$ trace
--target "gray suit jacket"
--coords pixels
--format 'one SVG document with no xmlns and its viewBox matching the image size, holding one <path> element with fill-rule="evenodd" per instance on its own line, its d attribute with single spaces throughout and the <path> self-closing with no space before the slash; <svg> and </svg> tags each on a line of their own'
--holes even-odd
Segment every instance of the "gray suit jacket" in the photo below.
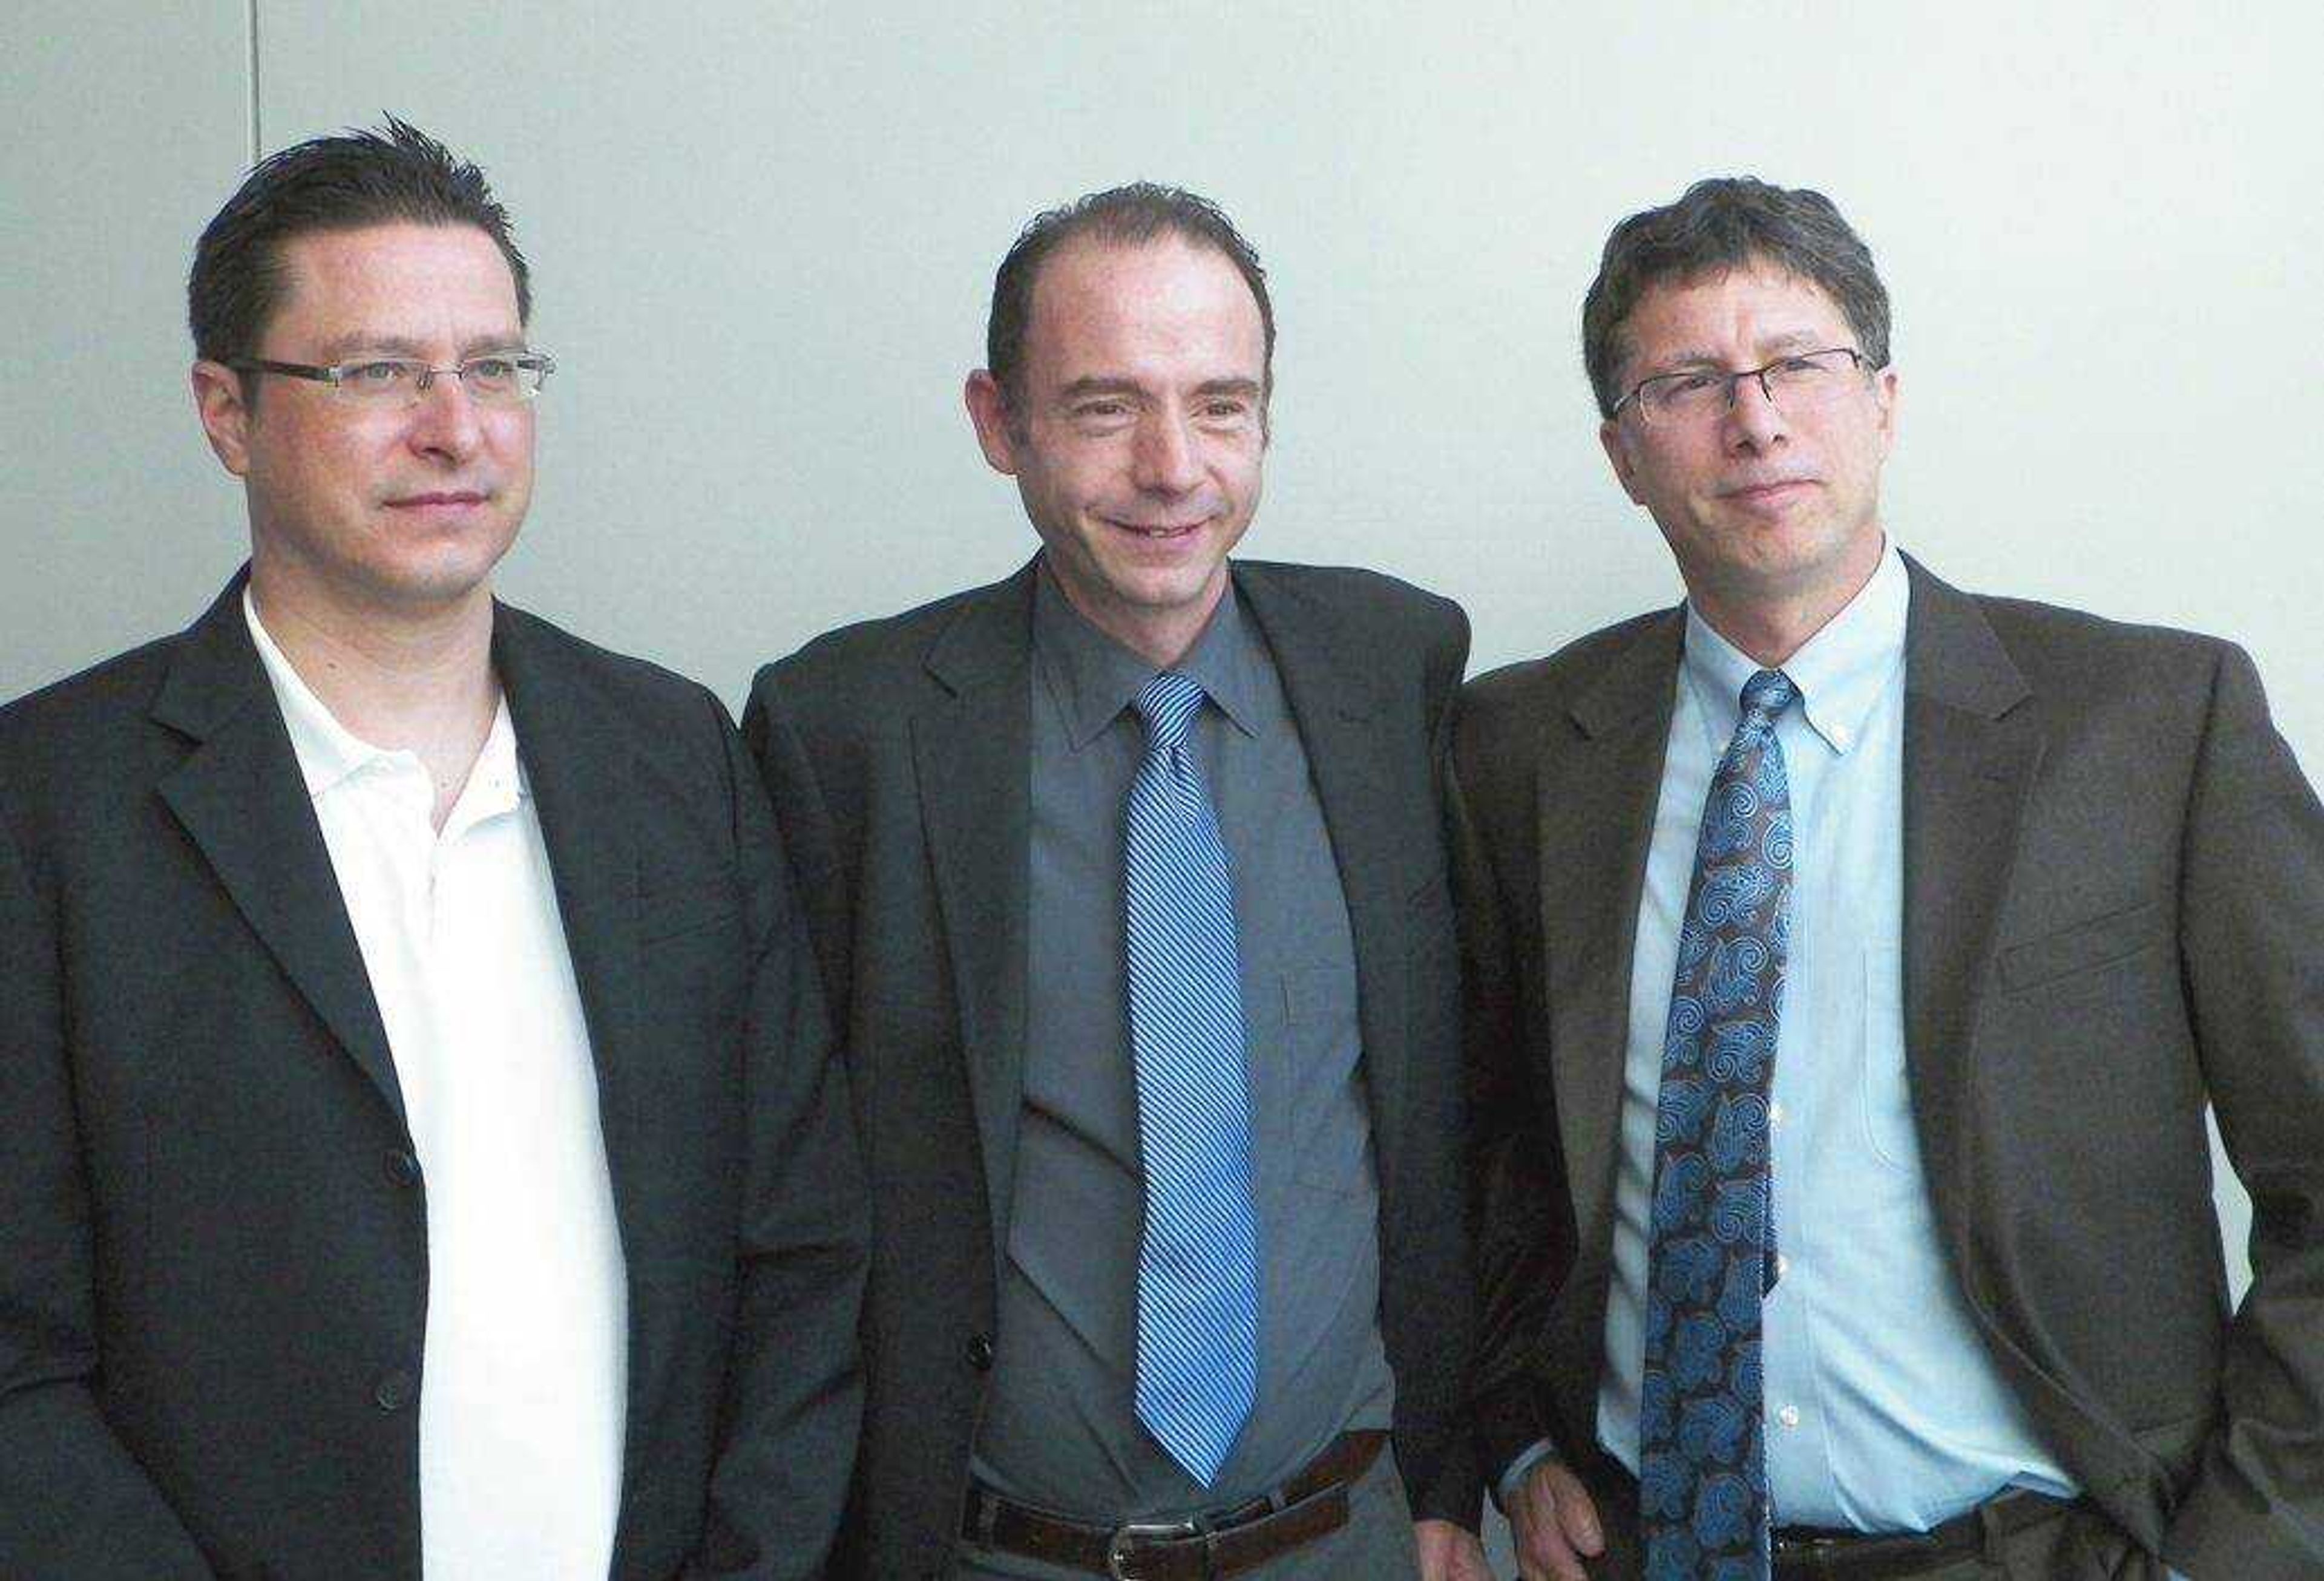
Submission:
<svg viewBox="0 0 2324 1581">
<path fill-rule="evenodd" d="M 194 627 L 0 710 L 0 1575 L 15 1577 L 417 1581 L 420 1570 L 418 1387 L 429 1287 L 425 1196 L 392 1052 L 290 737 L 244 622 L 238 577 Z M 720 703 L 700 687 L 500 606 L 492 645 L 539 814 L 586 1023 L 628 1286 L 626 1442 L 613 1576 L 662 1581 L 678 1571 L 790 1577 L 817 1574 L 837 1523 L 861 1406 L 853 1342 L 865 1232 L 844 1096 L 764 796 Z"/>
<path fill-rule="evenodd" d="M 2220 641 L 1955 591 L 1912 562 L 1904 734 L 1904 994 L 1912 1105 L 1944 1246 L 1991 1357 L 2056 1454 L 2136 1545 L 2202 1581 L 2289 1581 L 2324 1570 L 2324 813 L 2270 720 L 2249 660 Z M 1644 616 L 1469 685 L 1456 744 L 1479 1208 L 1482 1449 L 1492 1466 L 1545 1435 L 1591 1469 L 1611 1242 L 1611 1192 L 1633 937 L 1683 640 L 1682 611 Z M 2202 1117 L 2208 1095 L 2255 1205 L 2253 1290 L 2229 1312 Z"/>
<path fill-rule="evenodd" d="M 1010 1214 L 1026 1000 L 1032 565 L 1010 579 L 900 616 L 835 632 L 759 675 L 743 730 L 767 776 L 822 960 L 826 997 L 843 1032 L 873 1188 L 874 1253 L 864 1331 L 868 1394 L 863 1446 L 841 1561 L 844 1573 L 883 1581 L 946 1574 L 958 1529 L 980 1398 L 991 1360 L 997 1284 Z M 1473 1518 L 1476 1485 L 1462 1419 L 1471 1285 L 1462 1225 L 1457 959 L 1440 814 L 1439 772 L 1468 631 L 1451 603 L 1370 573 L 1240 562 L 1233 568 L 1239 600 L 1268 642 L 1299 725 L 1341 875 L 1354 936 L 1363 1052 L 1380 1180 L 1384 1340 L 1397 1381 L 1396 1454 L 1420 1512 Z"/>
</svg>

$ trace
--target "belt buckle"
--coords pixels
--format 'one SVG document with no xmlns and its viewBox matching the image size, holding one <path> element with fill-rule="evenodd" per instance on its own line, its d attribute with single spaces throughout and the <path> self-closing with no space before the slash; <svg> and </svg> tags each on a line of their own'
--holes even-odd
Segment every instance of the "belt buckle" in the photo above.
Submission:
<svg viewBox="0 0 2324 1581">
<path fill-rule="evenodd" d="M 1106 1553 L 1107 1573 L 1111 1581 L 1139 1581 L 1126 1567 L 1130 1563 L 1130 1547 L 1134 1544 L 1187 1540 L 1202 1535 L 1202 1527 L 1194 1518 L 1166 1521 L 1130 1521 L 1117 1528 L 1109 1540 Z"/>
<path fill-rule="evenodd" d="M 1835 1552 L 1851 1545 L 1852 1540 L 1847 1535 L 1832 1531 L 1814 1530 L 1790 1535 L 1775 1536 L 1771 1545 L 1771 1559 L 1779 1562 L 1791 1562 L 1812 1565 L 1820 1564 Z"/>
</svg>

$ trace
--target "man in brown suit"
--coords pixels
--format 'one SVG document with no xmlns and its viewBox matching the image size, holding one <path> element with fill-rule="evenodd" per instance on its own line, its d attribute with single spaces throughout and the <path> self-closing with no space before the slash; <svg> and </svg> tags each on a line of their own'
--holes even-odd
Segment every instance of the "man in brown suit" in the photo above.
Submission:
<svg viewBox="0 0 2324 1581">
<path fill-rule="evenodd" d="M 1885 294 L 1864 245 L 1821 195 L 1723 179 L 1617 226 L 1584 310 L 1586 356 L 1616 476 L 1671 543 L 1688 599 L 1470 684 L 1458 735 L 1483 1299 L 1480 1430 L 1527 1576 L 2161 1576 L 2279 1581 L 2324 1573 L 2324 813 L 2269 717 L 2249 659 L 2225 642 L 1954 590 L 1899 553 L 1882 529 L 1877 485 L 1897 417 Z M 1686 1241 L 1684 1149 L 1708 1079 L 1740 1205 L 1707 1243 Z M 2207 1100 L 2255 1203 L 2251 1291 L 2231 1310 L 2210 1190 Z M 1710 1244 L 1749 1258 L 1713 1325 L 1690 1334 L 1688 1257 Z M 1753 963 L 1752 1025 L 1703 1026 L 1702 964 Z M 1771 905 L 1756 932 L 1721 909 L 1741 886 Z M 1770 833 L 1738 862 L 1731 855 L 1745 806 Z"/>
</svg>

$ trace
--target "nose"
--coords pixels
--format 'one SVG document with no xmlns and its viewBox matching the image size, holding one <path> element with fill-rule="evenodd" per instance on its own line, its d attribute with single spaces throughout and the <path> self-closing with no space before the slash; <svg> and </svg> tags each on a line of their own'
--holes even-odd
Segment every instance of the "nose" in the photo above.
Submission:
<svg viewBox="0 0 2324 1581">
<path fill-rule="evenodd" d="M 410 442 L 415 449 L 455 461 L 466 460 L 481 444 L 481 424 L 478 408 L 460 379 L 451 372 L 438 372 L 427 384 L 408 413 Z"/>
<path fill-rule="evenodd" d="M 1181 415 L 1158 411 L 1148 415 L 1139 425 L 1133 454 L 1133 483 L 1142 491 L 1172 495 L 1185 494 L 1199 486 L 1204 475 L 1197 451 L 1197 443 Z"/>
<path fill-rule="evenodd" d="M 1787 440 L 1787 421 L 1771 397 L 1760 374 L 1737 377 L 1730 385 L 1730 402 L 1722 420 L 1732 448 L 1760 453 Z"/>
</svg>

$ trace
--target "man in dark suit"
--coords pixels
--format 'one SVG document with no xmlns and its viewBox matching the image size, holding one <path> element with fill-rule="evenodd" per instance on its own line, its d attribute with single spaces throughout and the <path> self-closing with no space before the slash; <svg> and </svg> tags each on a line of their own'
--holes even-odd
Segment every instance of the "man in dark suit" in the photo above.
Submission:
<svg viewBox="0 0 2324 1581">
<path fill-rule="evenodd" d="M 1877 487 L 1896 421 L 1886 298 L 1863 244 L 1821 195 L 1722 179 L 1617 226 L 1584 310 L 1586 355 L 1616 475 L 1670 541 L 1688 599 L 1471 684 L 1459 731 L 1464 933 L 1474 951 L 1484 1446 L 1517 1526 L 1526 1576 L 2161 1576 L 2275 1581 L 2324 1574 L 2324 1335 L 2312 1294 L 2324 1272 L 2324 814 L 2270 720 L 2249 660 L 2224 642 L 1953 590 L 1883 535 Z M 2206 1098 L 2255 1200 L 2252 1291 L 2231 1311 L 2210 1190 Z"/>
<path fill-rule="evenodd" d="M 843 1551 L 848 1574 L 867 1577 L 1239 1575 L 1274 1580 L 1481 1575 L 1461 1423 L 1469 1282 L 1461 1211 L 1457 992 L 1437 777 L 1467 630 L 1454 606 L 1373 574 L 1228 561 L 1259 503 L 1273 323 L 1259 262 L 1222 213 L 1183 191 L 1143 185 L 1095 195 L 1033 222 L 998 271 L 986 369 L 970 376 L 965 397 L 986 459 L 1015 480 L 1043 549 L 1010 580 L 823 638 L 760 675 L 743 728 L 769 777 L 847 1051 L 875 1198 L 864 1446 Z"/>
<path fill-rule="evenodd" d="M 526 511 L 543 355 L 527 347 L 528 272 L 479 171 L 394 121 L 386 132 L 315 140 L 263 161 L 203 235 L 190 281 L 196 402 L 212 446 L 248 495 L 252 561 L 195 625 L 0 711 L 0 1574 L 22 1577 L 524 1578 L 817 1575 L 838 1521 L 861 1405 L 855 1345 L 865 1227 L 845 1099 L 762 791 L 719 703 L 703 689 L 493 602 L 487 580 Z"/>
</svg>

